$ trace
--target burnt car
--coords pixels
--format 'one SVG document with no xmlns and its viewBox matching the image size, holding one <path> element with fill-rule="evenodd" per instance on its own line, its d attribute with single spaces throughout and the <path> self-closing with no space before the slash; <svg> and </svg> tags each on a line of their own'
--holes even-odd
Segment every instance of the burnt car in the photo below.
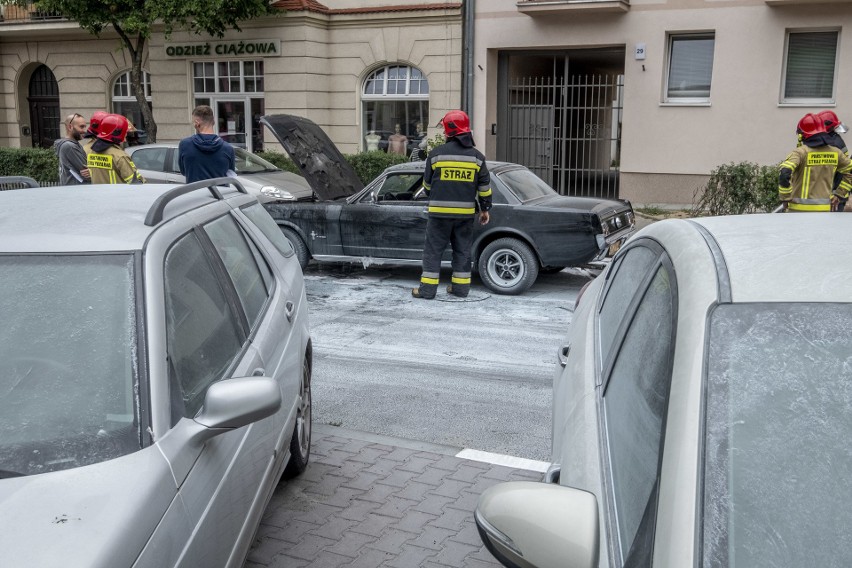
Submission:
<svg viewBox="0 0 852 568">
<path fill-rule="evenodd" d="M 287 115 L 270 115 L 260 119 L 274 134 L 304 175 L 314 192 L 313 200 L 264 204 L 296 251 L 303 269 L 312 258 L 319 262 L 355 262 L 363 264 L 420 264 L 425 238 L 428 200 L 422 182 L 425 162 L 410 162 L 390 167 L 365 187 L 344 157 L 319 127 L 308 119 Z M 506 162 L 487 162 L 492 181 L 493 203 L 490 223 L 484 226 L 475 223 L 472 253 L 474 267 L 486 287 L 498 294 L 521 294 L 532 285 L 540 272 L 554 272 L 570 266 L 582 266 L 613 254 L 634 231 L 634 212 L 628 201 L 562 196 L 524 166 Z M 448 248 L 442 260 L 449 267 L 451 254 Z"/>
</svg>

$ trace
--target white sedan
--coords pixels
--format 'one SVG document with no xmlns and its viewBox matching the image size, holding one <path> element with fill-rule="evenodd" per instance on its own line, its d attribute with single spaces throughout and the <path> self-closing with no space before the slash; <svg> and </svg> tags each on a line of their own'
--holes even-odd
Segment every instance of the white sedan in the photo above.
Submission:
<svg viewBox="0 0 852 568">
<path fill-rule="evenodd" d="M 481 537 L 491 552 L 508 567 L 661 567 L 852 566 L 852 549 L 844 542 L 852 532 L 852 352 L 852 251 L 847 242 L 852 230 L 852 216 L 803 213 L 673 220 L 658 222 L 637 233 L 579 299 L 567 343 L 560 348 L 560 367 L 554 382 L 552 464 L 543 483 L 505 483 L 483 493 L 475 514 Z"/>
</svg>

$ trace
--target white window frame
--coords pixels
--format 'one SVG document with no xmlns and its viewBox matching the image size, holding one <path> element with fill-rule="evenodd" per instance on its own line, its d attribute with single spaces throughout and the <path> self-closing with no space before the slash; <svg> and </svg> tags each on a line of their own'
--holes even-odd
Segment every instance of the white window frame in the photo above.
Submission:
<svg viewBox="0 0 852 568">
<path fill-rule="evenodd" d="M 815 29 L 788 29 L 785 34 L 784 50 L 781 74 L 781 80 L 779 98 L 780 104 L 786 106 L 834 105 L 836 101 L 840 47 L 840 28 L 817 28 Z M 832 92 L 830 98 L 812 97 L 786 97 L 787 73 L 790 44 L 790 36 L 794 34 L 802 34 L 804 33 L 832 33 L 836 34 L 837 40 L 835 50 L 835 54 L 832 84 Z"/>
<path fill-rule="evenodd" d="M 136 97 L 132 90 L 133 86 L 131 80 L 131 72 L 128 70 L 118 74 L 113 80 L 111 87 L 111 102 L 136 102 Z M 148 103 L 152 102 L 151 92 L 150 75 L 147 71 L 142 70 L 143 78 L 142 80 L 145 93 L 145 98 Z M 115 93 L 117 87 L 124 89 L 125 85 L 127 94 L 117 95 Z"/>
<path fill-rule="evenodd" d="M 663 103 L 669 105 L 709 106 L 712 92 L 712 85 L 713 67 L 715 64 L 715 43 L 716 35 L 714 30 L 709 30 L 705 31 L 675 32 L 667 32 L 666 45 L 666 62 L 663 89 Z M 710 69 L 710 91 L 707 96 L 697 96 L 691 97 L 675 96 L 671 96 L 669 92 L 669 83 L 672 64 L 673 48 L 673 44 L 680 39 L 713 39 L 713 62 Z"/>
<path fill-rule="evenodd" d="M 394 62 L 371 70 L 361 82 L 359 92 L 360 96 L 361 136 L 361 150 L 367 150 L 366 143 L 364 139 L 368 132 L 368 127 L 366 117 L 366 103 L 399 102 L 405 103 L 414 102 L 422 102 L 429 103 L 431 88 L 426 74 L 418 67 L 400 62 Z M 383 72 L 380 92 L 370 93 L 366 92 L 368 84 Z M 404 92 L 388 93 L 388 81 L 397 81 L 404 84 Z M 406 79 L 390 79 L 391 68 L 405 69 Z M 412 82 L 422 82 L 425 86 L 426 92 L 410 93 Z M 427 131 L 429 118 L 427 106 L 426 115 L 422 118 L 423 132 Z M 420 77 L 412 78 L 413 70 L 418 73 Z"/>
</svg>

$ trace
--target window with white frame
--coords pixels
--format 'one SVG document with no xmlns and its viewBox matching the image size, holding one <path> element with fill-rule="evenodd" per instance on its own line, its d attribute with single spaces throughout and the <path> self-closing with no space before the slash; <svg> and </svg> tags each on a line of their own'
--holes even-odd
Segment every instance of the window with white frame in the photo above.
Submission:
<svg viewBox="0 0 852 568">
<path fill-rule="evenodd" d="M 821 103 L 834 102 L 835 98 L 834 92 L 839 31 L 808 31 L 806 32 L 787 32 L 782 98 L 782 102 Z"/>
<path fill-rule="evenodd" d="M 709 103 L 714 55 L 715 33 L 691 33 L 689 34 L 670 34 L 668 44 L 668 62 L 665 101 L 670 102 L 693 103 Z"/>
<path fill-rule="evenodd" d="M 263 129 L 259 121 L 265 112 L 264 91 L 264 76 L 263 61 L 204 61 L 193 63 L 194 105 L 208 105 L 212 107 L 219 135 L 234 146 L 257 152 L 263 150 Z"/>
<path fill-rule="evenodd" d="M 365 78 L 361 94 L 362 102 L 362 138 L 363 148 L 368 151 L 379 151 L 409 155 L 426 139 L 429 116 L 429 84 L 422 71 L 414 67 L 398 64 L 393 64 L 376 69 Z"/>
<path fill-rule="evenodd" d="M 141 111 L 136 98 L 136 91 L 131 82 L 129 70 L 118 75 L 114 81 L 112 91 L 112 101 L 111 105 L 113 113 L 123 115 L 135 126 L 142 130 L 144 124 Z M 143 87 L 145 95 L 149 108 L 152 108 L 150 75 L 147 71 L 143 71 Z"/>
</svg>

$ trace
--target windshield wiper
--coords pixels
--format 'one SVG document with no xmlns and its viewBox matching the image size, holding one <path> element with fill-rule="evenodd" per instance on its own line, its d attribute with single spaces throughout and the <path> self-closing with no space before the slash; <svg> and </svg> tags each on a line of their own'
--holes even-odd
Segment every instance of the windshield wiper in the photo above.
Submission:
<svg viewBox="0 0 852 568">
<path fill-rule="evenodd" d="M 26 474 L 18 472 L 7 470 L 0 470 L 0 479 L 10 478 L 15 477 L 21 477 L 25 475 Z"/>
</svg>

